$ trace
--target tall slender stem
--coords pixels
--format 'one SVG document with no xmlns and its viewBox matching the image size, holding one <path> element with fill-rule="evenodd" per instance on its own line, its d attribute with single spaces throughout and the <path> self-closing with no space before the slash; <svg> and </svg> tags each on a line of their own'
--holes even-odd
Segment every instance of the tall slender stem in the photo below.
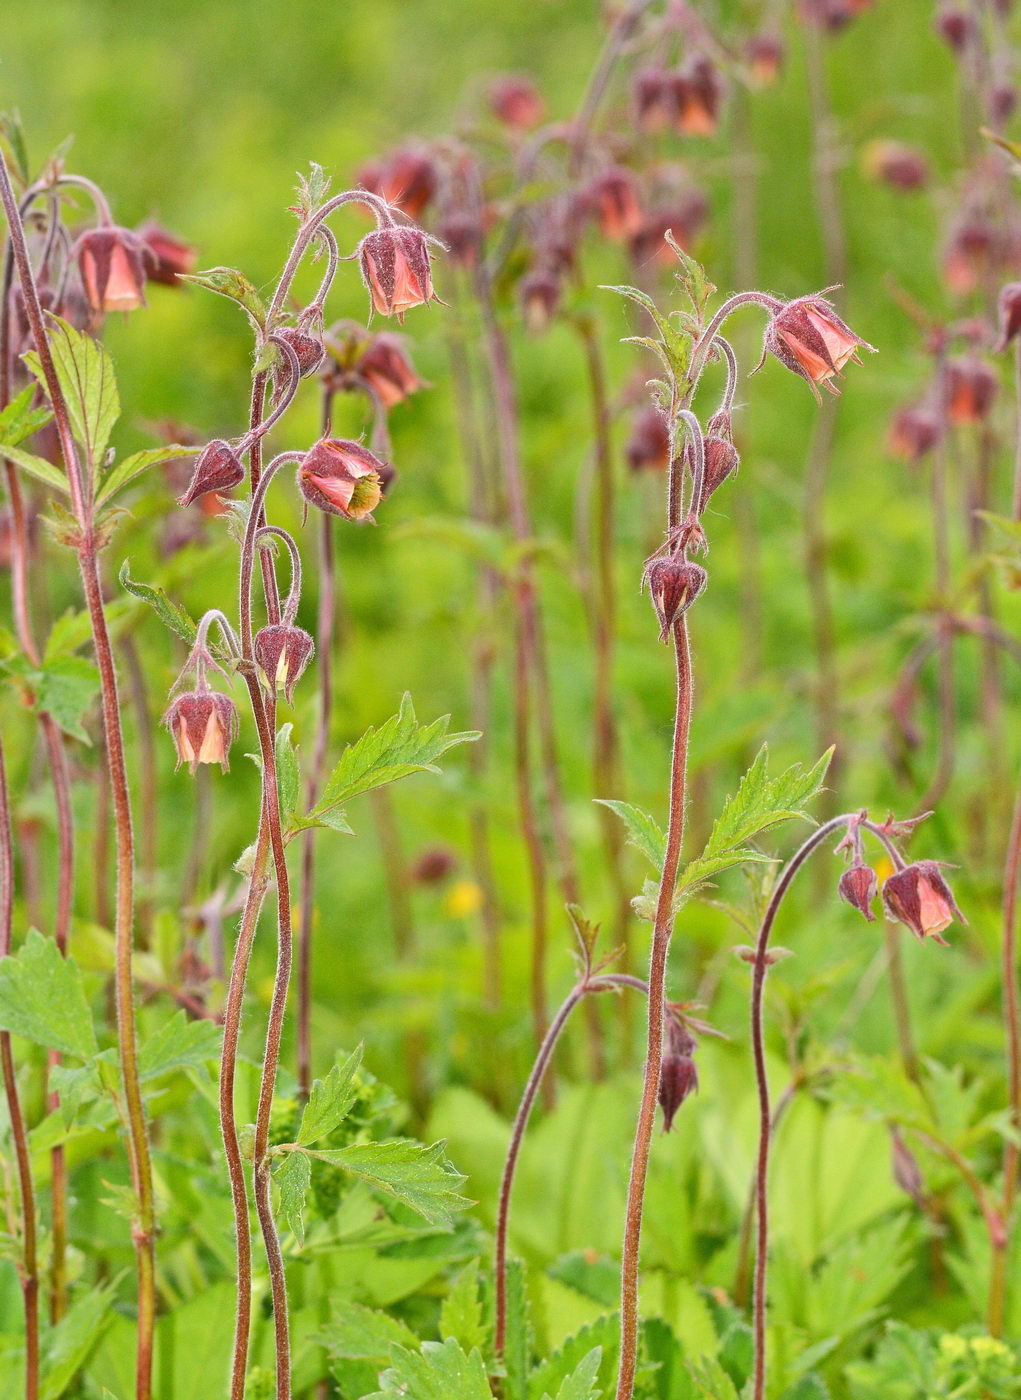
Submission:
<svg viewBox="0 0 1021 1400">
<path fill-rule="evenodd" d="M 9 1031 L 0 1032 L 0 1067 L 14 1148 L 21 1206 L 22 1247 L 19 1268 L 25 1320 L 25 1400 L 35 1400 L 39 1392 L 39 1333 L 38 1296 L 39 1286 L 37 1252 L 36 1210 L 27 1127 L 21 1107 Z M 14 869 L 10 807 L 3 747 L 0 743 L 0 959 L 11 953 Z"/>
<path fill-rule="evenodd" d="M 667 958 L 675 917 L 673 903 L 684 832 L 687 752 L 693 693 L 689 645 L 686 620 L 683 616 L 673 626 L 676 675 L 676 699 L 671 768 L 668 833 L 656 909 L 648 983 L 648 1038 L 642 1097 L 635 1136 L 627 1200 L 621 1275 L 621 1353 L 616 1400 L 631 1400 L 638 1356 L 638 1290 L 639 1254 L 644 1194 L 661 1071 L 665 982 Z"/>
<path fill-rule="evenodd" d="M 136 1030 L 132 980 L 133 944 L 134 848 L 129 791 L 124 753 L 116 672 L 102 596 L 91 502 L 86 500 L 84 481 L 65 403 L 51 353 L 22 225 L 5 158 L 0 150 L 0 188 L 26 312 L 45 380 L 67 475 L 72 510 L 79 525 L 78 561 L 99 674 L 104 736 L 113 803 L 117 851 L 117 890 L 115 920 L 115 988 L 119 1052 L 124 1091 L 132 1183 L 137 1202 L 137 1216 L 132 1232 L 136 1255 L 138 1298 L 136 1368 L 136 1400 L 150 1400 L 155 1311 L 155 1206 L 146 1118 L 138 1074 Z"/>
</svg>

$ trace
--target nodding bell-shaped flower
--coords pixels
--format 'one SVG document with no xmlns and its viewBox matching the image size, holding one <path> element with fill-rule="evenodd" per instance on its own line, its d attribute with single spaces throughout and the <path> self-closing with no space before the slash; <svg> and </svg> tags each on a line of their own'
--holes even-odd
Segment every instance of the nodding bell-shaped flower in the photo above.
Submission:
<svg viewBox="0 0 1021 1400">
<path fill-rule="evenodd" d="M 760 88 L 771 86 L 777 79 L 784 65 L 785 51 L 783 43 L 777 36 L 765 33 L 751 35 L 745 46 L 745 57 L 750 69 L 755 85 Z"/>
<path fill-rule="evenodd" d="M 690 561 L 673 558 L 655 559 L 647 568 L 644 580 L 648 585 L 655 612 L 660 623 L 660 641 L 668 641 L 674 625 L 684 614 L 707 585 L 707 574 L 704 568 Z"/>
<path fill-rule="evenodd" d="M 145 304 L 146 263 L 148 256 L 145 246 L 139 236 L 127 229 L 111 226 L 90 229 L 80 237 L 76 246 L 76 253 L 82 286 L 91 311 L 98 316 L 106 312 L 129 311 Z"/>
<path fill-rule="evenodd" d="M 531 334 L 540 334 L 545 331 L 559 308 L 562 290 L 561 279 L 551 266 L 539 266 L 528 272 L 519 284 L 518 295 L 522 314 L 526 328 Z"/>
<path fill-rule="evenodd" d="M 668 78 L 674 104 L 676 129 L 683 135 L 712 135 L 717 129 L 720 107 L 724 91 L 723 82 L 715 65 L 704 55 L 696 54 Z"/>
<path fill-rule="evenodd" d="M 151 221 L 139 227 L 137 234 L 148 254 L 145 271 L 148 280 L 168 285 L 176 285 L 180 276 L 192 273 L 197 265 L 197 254 L 196 249 Z"/>
<path fill-rule="evenodd" d="M 359 180 L 363 188 L 378 195 L 412 219 L 418 219 L 434 196 L 437 185 L 437 171 L 435 161 L 427 149 L 416 146 L 409 146 L 395 151 L 382 160 L 363 167 L 359 173 Z"/>
<path fill-rule="evenodd" d="M 948 884 L 942 876 L 939 863 L 934 861 L 919 861 L 911 864 L 890 876 L 883 885 L 882 898 L 885 911 L 889 920 L 903 922 L 922 943 L 928 936 L 941 946 L 948 946 L 941 933 L 956 919 L 960 924 L 965 922 Z"/>
<path fill-rule="evenodd" d="M 652 260 L 669 267 L 676 267 L 676 253 L 664 239 L 668 230 L 681 248 L 688 249 L 704 224 L 708 213 L 707 200 L 700 190 L 690 189 L 673 196 L 668 202 L 658 203 L 646 216 L 638 232 L 630 242 L 630 255 L 637 264 L 642 265 Z"/>
<path fill-rule="evenodd" d="M 241 460 L 226 441 L 214 440 L 207 445 L 199 455 L 190 484 L 184 494 L 177 498 L 178 504 L 184 507 L 191 505 L 197 498 L 211 492 L 221 492 L 231 490 L 245 480 L 246 472 Z"/>
<path fill-rule="evenodd" d="M 610 239 L 620 241 L 630 240 L 637 235 L 643 225 L 643 216 L 634 176 L 626 168 L 614 167 L 599 174 L 589 185 L 585 192 L 584 202 L 597 221 L 604 236 Z"/>
<path fill-rule="evenodd" d="M 236 707 L 227 695 L 206 688 L 183 693 L 173 699 L 162 721 L 174 739 L 178 758 L 177 767 L 186 762 L 193 775 L 198 764 L 219 763 L 223 772 L 227 772 L 229 748 L 237 736 L 238 716 Z"/>
<path fill-rule="evenodd" d="M 638 70 L 632 82 L 632 96 L 636 123 L 642 131 L 653 133 L 663 130 L 670 121 L 674 113 L 674 107 L 670 77 L 662 67 L 650 66 Z"/>
<path fill-rule="evenodd" d="M 385 470 L 385 464 L 360 444 L 350 440 L 323 438 L 306 453 L 298 469 L 298 486 L 305 500 L 319 510 L 351 520 L 370 518 L 382 495 L 380 474 Z"/>
<path fill-rule="evenodd" d="M 423 385 L 423 381 L 419 378 L 399 336 L 384 332 L 374 336 L 364 352 L 357 361 L 355 368 L 357 374 L 375 394 L 384 408 L 388 409 L 401 402 Z"/>
<path fill-rule="evenodd" d="M 914 148 L 898 141 L 878 140 L 869 144 L 863 153 L 862 164 L 864 171 L 869 177 L 902 191 L 913 191 L 923 188 L 929 180 L 929 166 L 924 156 Z"/>
<path fill-rule="evenodd" d="M 1021 329 L 1021 282 L 1012 282 L 1005 285 L 1000 292 L 998 302 L 998 317 L 999 339 L 997 348 L 1001 350 L 1016 339 Z"/>
<path fill-rule="evenodd" d="M 872 902 L 878 893 L 878 882 L 875 870 L 861 862 L 856 860 L 841 876 L 838 885 L 839 897 L 859 911 L 867 921 L 875 921 L 875 916 L 872 911 Z"/>
<path fill-rule="evenodd" d="M 948 4 L 942 7 L 937 15 L 935 26 L 938 33 L 956 54 L 962 54 L 976 36 L 978 31 L 973 16 L 960 6 Z"/>
<path fill-rule="evenodd" d="M 302 329 L 294 327 L 284 327 L 273 331 L 274 335 L 285 342 L 294 353 L 298 363 L 300 378 L 310 377 L 318 372 L 325 357 L 325 349 L 321 338 Z M 286 367 L 281 365 L 278 369 L 278 373 L 286 375 Z"/>
<path fill-rule="evenodd" d="M 767 324 L 763 354 L 771 353 L 786 367 L 807 380 L 818 402 L 822 400 L 816 385 L 823 384 L 832 394 L 840 394 L 832 381 L 849 361 L 861 364 L 857 352 L 860 347 L 874 352 L 873 347 L 856 335 L 837 314 L 832 304 L 821 293 L 793 300 L 778 309 Z"/>
<path fill-rule="evenodd" d="M 387 225 L 376 230 L 361 241 L 358 252 L 363 280 L 370 293 L 372 309 L 384 315 L 396 315 L 401 322 L 407 309 L 438 299 L 433 289 L 428 236 L 419 229 L 405 226 Z"/>
<path fill-rule="evenodd" d="M 632 420 L 630 436 L 625 447 L 625 457 L 630 471 L 637 472 L 648 470 L 665 471 L 668 465 L 669 451 L 669 435 L 665 415 L 653 405 L 642 406 Z"/>
<path fill-rule="evenodd" d="M 497 120 L 512 130 L 526 131 L 538 126 L 545 116 L 546 106 L 544 100 L 533 82 L 525 76 L 510 74 L 497 79 L 491 86 L 488 94 L 490 107 Z"/>
<path fill-rule="evenodd" d="M 947 363 L 944 373 L 944 391 L 948 416 L 953 424 L 981 423 L 990 413 L 999 385 L 998 376 L 989 364 L 973 356 L 963 356 Z"/>
<path fill-rule="evenodd" d="M 927 404 L 911 404 L 903 407 L 896 412 L 891 422 L 888 435 L 888 448 L 893 455 L 912 464 L 919 462 L 939 441 L 941 434 L 940 418 Z"/>
<path fill-rule="evenodd" d="M 253 641 L 254 658 L 263 675 L 268 689 L 272 692 L 283 690 L 287 701 L 291 703 L 294 688 L 315 652 L 314 640 L 306 631 L 296 626 L 282 623 L 265 626 L 256 635 Z"/>
<path fill-rule="evenodd" d="M 687 1097 L 698 1089 L 698 1074 L 693 1058 L 698 1043 L 685 1027 L 671 1018 L 667 1034 L 667 1045 L 662 1059 L 658 1095 L 658 1100 L 663 1112 L 663 1133 L 671 1131 L 675 1115 Z"/>
</svg>

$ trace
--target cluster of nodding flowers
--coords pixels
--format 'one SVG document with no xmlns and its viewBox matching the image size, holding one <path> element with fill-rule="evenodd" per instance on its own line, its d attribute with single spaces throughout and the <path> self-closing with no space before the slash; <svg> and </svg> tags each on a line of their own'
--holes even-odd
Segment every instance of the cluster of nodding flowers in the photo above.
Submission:
<svg viewBox="0 0 1021 1400">
<path fill-rule="evenodd" d="M 230 747 L 237 735 L 238 712 L 231 698 L 209 687 L 209 667 L 226 674 L 209 653 L 208 636 L 213 622 L 218 625 L 229 653 L 239 664 L 253 663 L 270 694 L 283 693 L 288 703 L 315 650 L 313 638 L 295 623 L 301 590 L 301 561 L 296 543 L 287 531 L 264 523 L 263 507 L 267 486 L 281 466 L 297 461 L 297 486 L 307 506 L 350 521 L 370 521 L 394 475 L 393 468 L 360 442 L 325 435 L 304 453 L 284 452 L 268 464 L 253 493 L 242 550 L 241 637 L 237 636 L 221 611 L 212 609 L 203 616 L 192 651 L 171 693 L 171 700 L 163 720 L 176 745 L 178 765 L 218 764 L 226 772 Z M 215 439 L 200 452 L 190 484 L 177 502 L 187 507 L 203 495 L 230 491 L 247 479 L 243 456 L 280 418 L 293 399 L 300 380 L 325 372 L 337 382 L 354 379 L 384 411 L 420 384 L 398 338 L 384 333 L 369 339 L 364 331 L 347 329 L 340 343 L 329 335 L 330 355 L 324 342 L 323 304 L 338 262 L 334 237 L 321 221 L 325 211 L 345 201 L 363 202 L 374 212 L 380 225 L 362 240 L 356 252 L 373 311 L 402 320 L 407 309 L 438 299 L 432 285 L 430 237 L 416 227 L 394 223 L 390 206 L 369 192 L 356 189 L 329 201 L 315 216 L 331 254 L 329 270 L 313 302 L 297 315 L 295 325 L 274 328 L 265 339 L 278 353 L 273 375 L 272 412 L 236 444 Z M 252 637 L 249 598 L 254 550 L 275 541 L 283 545 L 291 561 L 291 586 L 278 620 L 269 622 Z M 194 687 L 174 694 L 193 670 Z"/>
</svg>

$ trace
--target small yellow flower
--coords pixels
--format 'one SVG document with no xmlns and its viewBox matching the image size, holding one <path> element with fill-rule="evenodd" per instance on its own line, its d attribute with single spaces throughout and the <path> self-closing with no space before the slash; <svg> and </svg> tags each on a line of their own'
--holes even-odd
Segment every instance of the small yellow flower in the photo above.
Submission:
<svg viewBox="0 0 1021 1400">
<path fill-rule="evenodd" d="M 1004 1343 L 990 1336 L 979 1336 L 971 1339 L 970 1345 L 973 1355 L 979 1360 L 1003 1359 L 1009 1356 L 1009 1350 Z"/>
<path fill-rule="evenodd" d="M 877 878 L 877 883 L 881 889 L 887 880 L 894 872 L 894 867 L 888 856 L 883 856 L 875 861 L 874 867 Z"/>
<path fill-rule="evenodd" d="M 483 902 L 483 893 L 479 885 L 470 880 L 459 880 L 452 885 L 444 901 L 444 909 L 447 915 L 454 918 L 466 918 L 478 912 Z"/>
</svg>

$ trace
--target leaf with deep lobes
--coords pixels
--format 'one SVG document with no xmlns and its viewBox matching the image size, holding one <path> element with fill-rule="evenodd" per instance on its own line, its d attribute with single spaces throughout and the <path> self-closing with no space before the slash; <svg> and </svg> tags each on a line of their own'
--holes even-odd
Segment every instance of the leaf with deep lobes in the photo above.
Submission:
<svg viewBox="0 0 1021 1400">
<path fill-rule="evenodd" d="M 54 939 L 45 937 L 36 930 L 30 930 L 24 944 L 16 953 L 0 959 L 0 1028 L 37 1043 L 84 1060 L 96 1054 L 98 1048 L 91 1014 L 79 970 L 73 958 L 62 957 Z"/>
</svg>

